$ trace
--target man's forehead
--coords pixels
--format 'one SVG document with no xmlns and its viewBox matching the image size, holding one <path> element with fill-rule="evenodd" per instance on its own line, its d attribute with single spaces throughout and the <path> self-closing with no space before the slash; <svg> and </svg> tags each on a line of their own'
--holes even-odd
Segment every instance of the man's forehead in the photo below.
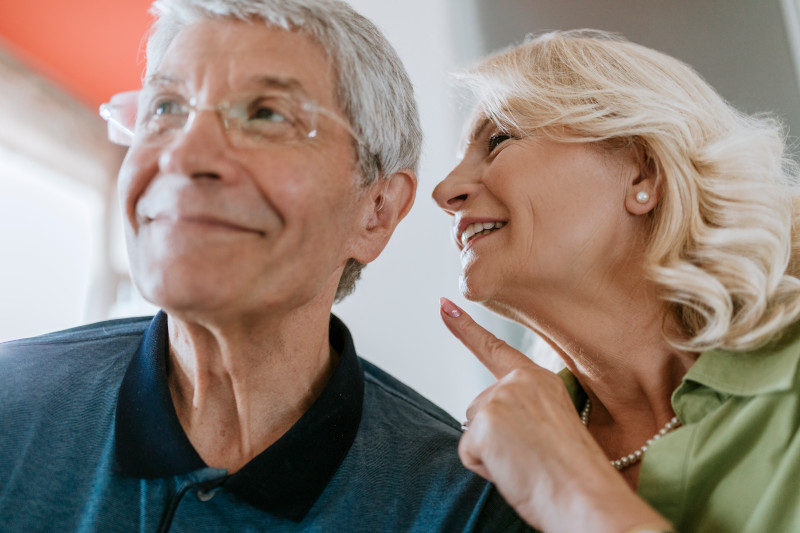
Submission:
<svg viewBox="0 0 800 533">
<path fill-rule="evenodd" d="M 161 86 L 197 84 L 209 80 L 237 88 L 277 88 L 309 96 L 318 101 L 331 99 L 335 92 L 333 67 L 324 49 L 314 40 L 302 33 L 283 29 L 261 21 L 244 21 L 229 19 L 209 19 L 192 24 L 182 29 L 175 37 L 166 50 L 162 60 L 146 80 L 147 86 Z"/>
<path fill-rule="evenodd" d="M 293 78 L 276 75 L 268 75 L 254 74 L 247 78 L 242 79 L 239 83 L 244 89 L 274 89 L 300 96 L 308 96 L 301 81 L 297 79 Z M 163 89 L 169 89 L 179 87 L 187 84 L 189 80 L 182 76 L 171 73 L 165 73 L 157 72 L 147 80 L 145 84 L 146 88 Z"/>
</svg>

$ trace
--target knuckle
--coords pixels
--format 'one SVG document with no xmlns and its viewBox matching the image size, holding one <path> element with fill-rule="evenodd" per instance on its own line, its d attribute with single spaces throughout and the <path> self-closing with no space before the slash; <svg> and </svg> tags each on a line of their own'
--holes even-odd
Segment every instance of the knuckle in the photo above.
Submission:
<svg viewBox="0 0 800 533">
<path fill-rule="evenodd" d="M 469 452 L 469 441 L 470 437 L 468 433 L 464 433 L 460 439 L 457 449 L 458 455 L 462 463 L 466 463 L 470 458 L 471 454 Z"/>
<path fill-rule="evenodd" d="M 491 396 L 481 407 L 475 414 L 474 420 L 479 420 L 484 423 L 490 423 L 500 417 L 506 412 L 508 404 L 514 402 L 515 395 L 504 387 L 498 387 L 492 392 Z"/>
<path fill-rule="evenodd" d="M 535 369 L 525 368 L 515 368 L 506 375 L 502 380 L 504 384 L 508 384 L 510 386 L 516 385 L 529 386 L 538 381 L 538 377 L 535 372 Z"/>
<path fill-rule="evenodd" d="M 505 379 L 508 381 L 518 381 L 525 380 L 530 372 L 526 369 L 516 368 L 507 374 Z"/>
<path fill-rule="evenodd" d="M 469 468 L 477 463 L 476 453 L 473 447 L 472 438 L 468 432 L 462 435 L 457 448 L 457 453 L 460 460 L 465 467 Z"/>
<path fill-rule="evenodd" d="M 498 387 L 493 396 L 492 401 L 487 407 L 491 407 L 491 414 L 494 416 L 498 415 L 498 410 L 505 411 L 505 405 L 517 403 L 518 396 L 512 387 L 502 386 L 503 387 Z"/>
<path fill-rule="evenodd" d="M 484 342 L 485 349 L 488 354 L 493 355 L 500 353 L 508 348 L 509 345 L 503 340 L 498 338 L 493 335 L 488 335 Z"/>
<path fill-rule="evenodd" d="M 475 416 L 473 417 L 471 425 L 473 426 L 477 426 L 480 428 L 487 426 L 491 427 L 491 403 L 482 408 L 480 411 L 476 412 Z"/>
</svg>

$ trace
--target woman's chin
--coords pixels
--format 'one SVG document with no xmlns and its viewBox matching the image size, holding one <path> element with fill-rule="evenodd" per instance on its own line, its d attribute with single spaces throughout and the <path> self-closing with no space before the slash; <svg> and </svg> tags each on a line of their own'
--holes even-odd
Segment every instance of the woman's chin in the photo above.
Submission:
<svg viewBox="0 0 800 533">
<path fill-rule="evenodd" d="M 459 286 L 462 296 L 469 301 L 480 304 L 484 307 L 504 317 L 514 321 L 518 321 L 518 308 L 514 305 L 519 303 L 514 290 L 509 291 L 500 279 L 498 283 L 493 283 L 491 278 L 472 276 L 462 274 L 459 279 Z"/>
<path fill-rule="evenodd" d="M 478 303 L 483 302 L 489 298 L 491 293 L 485 285 L 480 283 L 475 277 L 462 274 L 459 279 L 459 289 L 461 293 L 467 300 Z"/>
</svg>

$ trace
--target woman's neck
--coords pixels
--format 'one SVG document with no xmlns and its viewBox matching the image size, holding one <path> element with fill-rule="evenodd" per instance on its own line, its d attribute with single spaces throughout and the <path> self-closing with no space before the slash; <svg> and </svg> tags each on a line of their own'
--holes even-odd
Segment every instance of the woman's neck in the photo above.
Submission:
<svg viewBox="0 0 800 533">
<path fill-rule="evenodd" d="M 578 293 L 530 294 L 514 304 L 515 313 L 506 312 L 541 335 L 556 350 L 587 393 L 592 403 L 590 431 L 612 460 L 638 449 L 674 416 L 670 400 L 673 392 L 696 359 L 696 354 L 675 349 L 665 338 L 664 328 L 671 326 L 669 308 L 657 298 L 654 287 L 641 283 L 615 291 L 608 284 L 606 294 L 586 296 Z"/>
</svg>

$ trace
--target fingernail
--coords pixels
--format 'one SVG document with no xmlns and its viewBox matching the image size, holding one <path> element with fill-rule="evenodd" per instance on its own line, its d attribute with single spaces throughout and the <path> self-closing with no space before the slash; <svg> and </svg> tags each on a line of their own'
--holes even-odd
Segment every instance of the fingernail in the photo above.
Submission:
<svg viewBox="0 0 800 533">
<path fill-rule="evenodd" d="M 446 298 L 442 297 L 440 299 L 440 305 L 444 312 L 448 315 L 454 318 L 460 317 L 463 311 L 457 306 L 452 302 Z"/>
</svg>

